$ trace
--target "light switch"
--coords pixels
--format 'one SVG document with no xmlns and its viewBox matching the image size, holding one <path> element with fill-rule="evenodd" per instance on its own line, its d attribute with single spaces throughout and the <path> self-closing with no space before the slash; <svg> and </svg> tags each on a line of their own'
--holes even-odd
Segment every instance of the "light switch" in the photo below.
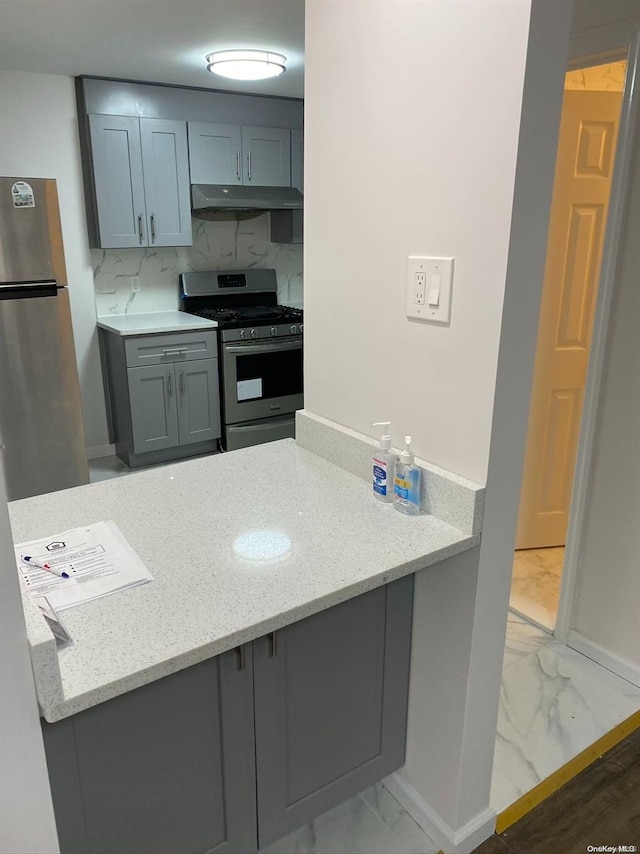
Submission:
<svg viewBox="0 0 640 854">
<path fill-rule="evenodd" d="M 439 306 L 441 282 L 442 277 L 441 274 L 432 274 L 430 277 L 430 281 L 428 301 L 429 306 L 435 307 Z"/>
<path fill-rule="evenodd" d="M 409 256 L 409 270 L 406 309 L 407 318 L 427 321 L 442 324 L 449 324 L 451 315 L 451 301 L 454 259 L 449 257 Z"/>
</svg>

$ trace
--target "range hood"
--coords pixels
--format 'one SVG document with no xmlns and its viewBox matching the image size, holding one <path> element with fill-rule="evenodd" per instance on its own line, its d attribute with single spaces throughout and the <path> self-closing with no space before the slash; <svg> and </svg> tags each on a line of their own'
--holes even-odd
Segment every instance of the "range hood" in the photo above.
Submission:
<svg viewBox="0 0 640 854">
<path fill-rule="evenodd" d="M 261 212 L 279 210 L 300 210 L 303 205 L 303 196 L 298 189 L 290 187 L 276 187 L 193 184 L 192 189 L 192 210 L 193 216 L 205 219 L 215 218 L 220 214 L 231 214 L 252 213 L 256 215 Z"/>
</svg>

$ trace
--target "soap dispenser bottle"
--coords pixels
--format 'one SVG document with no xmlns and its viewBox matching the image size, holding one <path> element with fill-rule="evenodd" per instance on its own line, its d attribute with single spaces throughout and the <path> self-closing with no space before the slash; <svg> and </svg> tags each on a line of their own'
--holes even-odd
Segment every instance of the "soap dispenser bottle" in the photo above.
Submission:
<svg viewBox="0 0 640 854">
<path fill-rule="evenodd" d="M 379 450 L 373 455 L 373 495 L 381 501 L 389 502 L 393 501 L 393 490 L 396 456 L 391 450 L 390 422 L 377 422 L 373 425 L 385 428 L 381 437 Z"/>
<path fill-rule="evenodd" d="M 405 436 L 405 449 L 401 452 L 394 482 L 394 508 L 406 514 L 413 515 L 420 513 L 421 470 L 415 463 L 415 456 L 411 449 L 411 436 Z"/>
</svg>

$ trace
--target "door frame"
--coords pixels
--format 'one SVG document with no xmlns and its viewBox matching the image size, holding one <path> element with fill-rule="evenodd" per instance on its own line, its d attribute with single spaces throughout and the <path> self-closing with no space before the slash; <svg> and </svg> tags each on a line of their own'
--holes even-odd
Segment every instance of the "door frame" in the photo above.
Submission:
<svg viewBox="0 0 640 854">
<path fill-rule="evenodd" d="M 640 99 L 640 22 L 636 21 L 591 31 L 572 38 L 569 45 L 567 71 L 625 59 L 627 64 L 608 213 L 597 293 L 594 321 L 572 490 L 561 589 L 554 634 L 562 643 L 569 643 L 582 554 L 581 550 L 588 497 L 592 478 L 594 444 L 598 421 L 611 312 L 619 254 L 619 244 L 625 216 L 634 132 Z"/>
</svg>

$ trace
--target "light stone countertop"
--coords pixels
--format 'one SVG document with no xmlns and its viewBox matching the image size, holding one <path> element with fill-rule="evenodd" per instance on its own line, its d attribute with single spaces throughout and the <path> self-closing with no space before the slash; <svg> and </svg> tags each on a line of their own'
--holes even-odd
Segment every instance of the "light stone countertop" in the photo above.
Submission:
<svg viewBox="0 0 640 854">
<path fill-rule="evenodd" d="M 136 313 L 112 315 L 99 315 L 97 319 L 98 326 L 122 336 L 127 336 L 181 331 L 200 330 L 204 328 L 212 329 L 217 328 L 217 322 L 184 312 L 176 310 L 144 313 Z"/>
<path fill-rule="evenodd" d="M 429 515 L 409 517 L 374 499 L 369 484 L 287 439 L 225 454 L 189 460 L 124 477 L 10 503 L 9 508 L 16 543 L 102 520 L 114 520 L 154 576 L 153 582 L 63 611 L 63 617 L 75 644 L 57 653 L 54 646 L 42 645 L 43 633 L 30 604 L 25 605 L 38 696 L 44 718 L 53 722 L 230 649 L 324 609 L 475 546 L 480 536 L 463 532 Z"/>
</svg>

